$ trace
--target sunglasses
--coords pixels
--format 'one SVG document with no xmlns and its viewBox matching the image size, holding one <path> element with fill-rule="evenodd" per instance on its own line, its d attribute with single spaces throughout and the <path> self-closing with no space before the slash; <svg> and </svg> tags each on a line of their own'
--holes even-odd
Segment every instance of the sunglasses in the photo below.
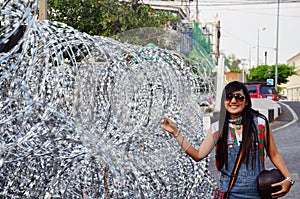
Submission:
<svg viewBox="0 0 300 199">
<path fill-rule="evenodd" d="M 246 97 L 241 94 L 228 94 L 226 97 L 226 101 L 229 101 L 230 102 L 234 97 L 235 99 L 238 103 L 242 103 L 245 99 L 245 98 Z"/>
</svg>

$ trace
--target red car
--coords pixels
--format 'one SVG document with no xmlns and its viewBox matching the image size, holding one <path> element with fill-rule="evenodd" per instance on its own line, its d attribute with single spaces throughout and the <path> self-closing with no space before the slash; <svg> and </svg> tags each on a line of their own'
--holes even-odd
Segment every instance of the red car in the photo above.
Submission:
<svg viewBox="0 0 300 199">
<path fill-rule="evenodd" d="M 250 94 L 250 97 L 253 98 L 266 98 L 271 99 L 278 102 L 279 98 L 278 94 L 274 86 L 270 86 L 266 84 L 261 83 L 257 84 L 247 83 L 246 86 Z"/>
</svg>

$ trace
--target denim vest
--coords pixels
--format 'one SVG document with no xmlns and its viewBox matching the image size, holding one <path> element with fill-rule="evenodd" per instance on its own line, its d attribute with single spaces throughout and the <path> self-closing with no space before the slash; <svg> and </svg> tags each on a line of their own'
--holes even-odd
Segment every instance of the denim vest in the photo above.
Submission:
<svg viewBox="0 0 300 199">
<path fill-rule="evenodd" d="M 252 155 L 250 154 L 249 158 L 249 162 L 248 169 L 244 162 L 241 162 L 241 163 L 236 181 L 229 194 L 229 198 L 232 199 L 239 199 L 244 198 L 251 199 L 251 198 L 255 199 L 259 199 L 260 197 L 258 193 L 256 182 L 256 178 L 261 171 L 262 171 L 262 167 L 259 158 L 258 147 L 256 147 L 256 158 L 255 165 L 252 169 Z M 220 182 L 220 186 L 219 186 L 221 190 L 222 191 L 226 192 L 228 188 L 231 176 L 231 173 L 235 163 L 235 161 L 239 151 L 239 146 L 235 145 L 233 146 L 228 147 L 228 170 L 224 170 L 226 169 L 224 167 L 221 171 Z"/>
</svg>

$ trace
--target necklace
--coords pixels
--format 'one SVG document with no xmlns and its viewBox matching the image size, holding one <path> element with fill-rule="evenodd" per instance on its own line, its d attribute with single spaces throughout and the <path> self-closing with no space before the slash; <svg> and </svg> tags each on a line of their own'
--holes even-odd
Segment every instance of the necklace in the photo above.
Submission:
<svg viewBox="0 0 300 199">
<path fill-rule="evenodd" d="M 242 117 L 241 115 L 240 117 L 239 117 L 235 119 L 229 119 L 228 121 L 231 123 L 236 125 L 236 129 L 239 130 L 241 129 Z"/>
</svg>

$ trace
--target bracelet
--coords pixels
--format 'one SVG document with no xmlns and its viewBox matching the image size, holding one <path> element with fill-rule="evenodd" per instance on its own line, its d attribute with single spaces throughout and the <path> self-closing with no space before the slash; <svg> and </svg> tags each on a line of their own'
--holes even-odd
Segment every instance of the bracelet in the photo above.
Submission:
<svg viewBox="0 0 300 199">
<path fill-rule="evenodd" d="M 180 132 L 179 130 L 178 133 L 175 135 L 173 136 L 176 138 L 179 136 Z"/>
<path fill-rule="evenodd" d="M 294 179 L 290 177 L 286 177 L 284 180 L 288 181 L 292 184 L 290 185 L 294 185 L 295 181 Z"/>
</svg>

